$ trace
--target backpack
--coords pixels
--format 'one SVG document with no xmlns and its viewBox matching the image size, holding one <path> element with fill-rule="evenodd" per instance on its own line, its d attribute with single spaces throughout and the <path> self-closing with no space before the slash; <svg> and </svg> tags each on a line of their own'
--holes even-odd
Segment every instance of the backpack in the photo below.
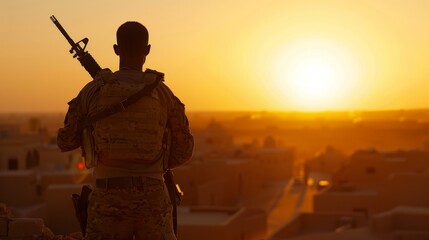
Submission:
<svg viewBox="0 0 429 240">
<path fill-rule="evenodd" d="M 87 120 L 83 132 L 83 143 L 85 155 L 85 163 L 88 168 L 96 166 L 99 159 L 102 159 L 104 164 L 114 167 L 128 168 L 132 169 L 147 164 L 157 161 L 163 155 L 163 139 L 166 126 L 167 117 L 167 113 L 163 108 L 157 91 L 152 91 L 159 83 L 163 78 L 163 74 L 152 70 L 147 70 L 142 77 L 142 81 L 130 81 L 126 79 L 119 79 L 113 78 L 101 85 L 97 102 L 97 113 Z"/>
</svg>

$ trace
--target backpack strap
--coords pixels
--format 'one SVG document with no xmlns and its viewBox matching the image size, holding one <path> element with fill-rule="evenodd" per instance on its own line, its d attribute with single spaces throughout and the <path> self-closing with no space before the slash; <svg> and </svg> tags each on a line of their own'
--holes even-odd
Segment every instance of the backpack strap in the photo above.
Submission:
<svg viewBox="0 0 429 240">
<path fill-rule="evenodd" d="M 120 111 L 124 110 L 129 106 L 135 103 L 144 96 L 150 94 L 159 84 L 164 78 L 164 74 L 153 70 L 147 69 L 144 73 L 151 73 L 156 74 L 157 77 L 153 83 L 149 85 L 146 85 L 140 90 L 134 94 L 123 100 L 118 103 L 111 105 L 105 109 L 96 113 L 92 116 L 88 118 L 84 121 L 83 127 L 85 128 L 90 126 L 96 122 L 100 120 L 116 113 Z"/>
</svg>

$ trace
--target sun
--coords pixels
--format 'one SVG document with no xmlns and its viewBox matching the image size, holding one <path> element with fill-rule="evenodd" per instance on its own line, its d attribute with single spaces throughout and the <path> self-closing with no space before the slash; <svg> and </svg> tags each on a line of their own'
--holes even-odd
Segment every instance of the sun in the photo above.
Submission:
<svg viewBox="0 0 429 240">
<path fill-rule="evenodd" d="M 309 110 L 313 111 L 336 109 L 341 108 L 342 101 L 347 97 L 354 85 L 357 77 L 356 68 L 356 63 L 352 53 L 338 43 L 331 41 L 316 39 L 311 40 L 302 40 L 288 44 L 283 49 L 279 50 L 273 60 L 273 78 L 280 94 L 285 94 L 287 99 L 293 102 L 294 106 L 300 110 Z"/>
</svg>

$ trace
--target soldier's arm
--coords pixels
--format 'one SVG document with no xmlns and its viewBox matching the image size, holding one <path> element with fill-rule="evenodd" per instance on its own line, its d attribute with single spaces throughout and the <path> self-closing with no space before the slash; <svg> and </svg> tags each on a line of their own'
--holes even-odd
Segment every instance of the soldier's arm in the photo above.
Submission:
<svg viewBox="0 0 429 240">
<path fill-rule="evenodd" d="M 70 151 L 75 149 L 81 146 L 81 128 L 83 121 L 83 115 L 78 103 L 80 96 L 79 94 L 78 97 L 75 98 L 68 103 L 69 107 L 64 121 L 64 127 L 59 129 L 57 136 L 57 144 L 61 151 L 65 152 L 66 151 Z"/>
<path fill-rule="evenodd" d="M 171 133 L 171 143 L 170 150 L 169 167 L 173 168 L 183 164 L 191 158 L 194 146 L 194 141 L 193 137 L 190 132 L 188 119 L 185 113 L 185 107 L 183 103 L 181 103 L 179 99 L 175 96 L 174 103 L 174 107 L 170 117 L 168 123 Z"/>
<path fill-rule="evenodd" d="M 85 85 L 83 89 L 79 92 L 78 96 L 72 100 L 68 104 L 69 108 L 64 121 L 64 127 L 59 129 L 57 136 L 57 144 L 61 151 L 70 151 L 75 149 L 81 146 L 82 142 L 82 130 L 83 124 L 89 112 L 95 112 L 96 105 L 95 104 L 95 100 L 99 89 L 99 85 L 95 81 L 91 81 Z M 105 74 L 111 74 L 111 71 L 107 69 L 103 69 L 96 77 L 96 81 L 108 75 Z"/>
</svg>

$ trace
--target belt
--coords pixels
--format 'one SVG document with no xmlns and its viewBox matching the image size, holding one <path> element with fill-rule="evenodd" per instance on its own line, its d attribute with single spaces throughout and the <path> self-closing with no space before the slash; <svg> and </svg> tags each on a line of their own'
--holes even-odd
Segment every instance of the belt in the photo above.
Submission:
<svg viewBox="0 0 429 240">
<path fill-rule="evenodd" d="M 135 177 L 116 177 L 110 178 L 96 179 L 96 187 L 99 188 L 126 188 L 139 187 L 143 187 L 149 185 L 161 184 L 162 180 L 158 179 L 141 176 L 137 176 Z"/>
</svg>

